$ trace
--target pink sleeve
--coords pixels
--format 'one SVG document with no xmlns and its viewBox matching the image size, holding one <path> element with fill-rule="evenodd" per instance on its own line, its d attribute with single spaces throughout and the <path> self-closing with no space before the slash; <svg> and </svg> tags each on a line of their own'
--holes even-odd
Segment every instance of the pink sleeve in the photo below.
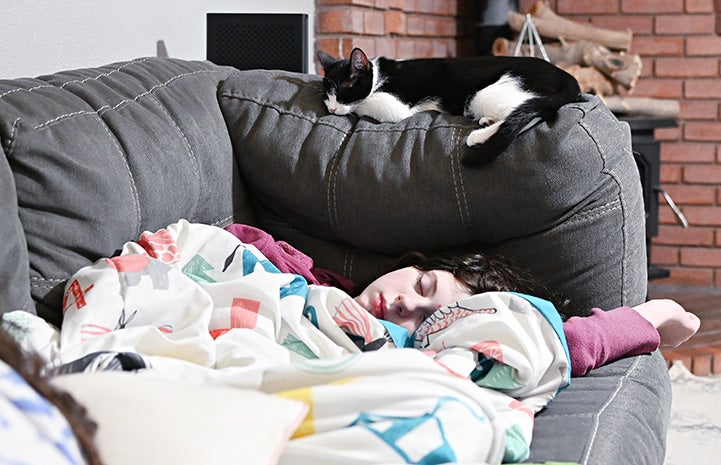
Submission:
<svg viewBox="0 0 721 465">
<path fill-rule="evenodd" d="M 589 317 L 570 317 L 563 325 L 571 360 L 572 376 L 583 376 L 591 370 L 623 357 L 648 353 L 658 348 L 660 344 L 660 338 L 658 333 L 651 323 L 630 307 L 621 307 L 607 312 L 595 307 Z"/>
</svg>

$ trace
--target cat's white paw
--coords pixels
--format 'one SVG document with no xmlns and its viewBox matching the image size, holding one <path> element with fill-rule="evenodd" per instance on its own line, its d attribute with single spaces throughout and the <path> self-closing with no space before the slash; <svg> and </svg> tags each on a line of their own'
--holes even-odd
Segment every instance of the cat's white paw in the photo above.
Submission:
<svg viewBox="0 0 721 465">
<path fill-rule="evenodd" d="M 485 143 L 492 135 L 496 133 L 501 123 L 500 120 L 499 122 L 495 122 L 488 126 L 472 131 L 467 138 L 466 142 L 469 147 L 471 147 Z"/>
<path fill-rule="evenodd" d="M 479 125 L 483 128 L 487 127 L 495 123 L 495 119 L 491 117 L 487 116 L 484 116 L 478 121 Z"/>
</svg>

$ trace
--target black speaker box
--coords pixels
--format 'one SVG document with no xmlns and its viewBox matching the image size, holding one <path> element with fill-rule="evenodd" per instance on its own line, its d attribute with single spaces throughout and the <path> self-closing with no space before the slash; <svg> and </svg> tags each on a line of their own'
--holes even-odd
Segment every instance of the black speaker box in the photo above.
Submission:
<svg viewBox="0 0 721 465">
<path fill-rule="evenodd" d="M 306 73 L 308 65 L 308 14 L 279 14 L 207 13 L 207 43 L 206 58 L 216 64 L 231 66 L 241 70 L 256 69 L 275 69 Z"/>
</svg>

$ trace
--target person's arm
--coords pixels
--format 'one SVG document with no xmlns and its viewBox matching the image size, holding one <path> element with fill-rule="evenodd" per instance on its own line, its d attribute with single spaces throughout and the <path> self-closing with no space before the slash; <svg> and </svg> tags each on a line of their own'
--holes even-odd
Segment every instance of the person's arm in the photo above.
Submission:
<svg viewBox="0 0 721 465">
<path fill-rule="evenodd" d="M 666 299 L 658 299 L 649 301 L 635 307 L 622 307 L 608 311 L 595 308 L 588 317 L 573 317 L 568 319 L 563 326 L 570 354 L 572 369 L 572 376 L 583 376 L 593 369 L 620 358 L 651 352 L 662 345 L 678 346 L 692 336 L 699 329 L 700 321 L 696 315 L 687 311 L 676 302 Z"/>
</svg>

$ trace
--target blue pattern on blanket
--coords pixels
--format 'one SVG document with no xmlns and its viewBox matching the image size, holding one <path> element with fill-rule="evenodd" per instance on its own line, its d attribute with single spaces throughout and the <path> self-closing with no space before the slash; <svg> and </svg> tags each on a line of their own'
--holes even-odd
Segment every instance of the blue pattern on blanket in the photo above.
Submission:
<svg viewBox="0 0 721 465">
<path fill-rule="evenodd" d="M 260 259 L 247 248 L 243 250 L 242 256 L 244 276 L 253 273 L 258 264 L 267 272 L 274 273 L 282 273 L 273 263 L 266 259 Z M 282 299 L 291 295 L 299 296 L 305 298 L 308 291 L 308 285 L 305 279 L 301 276 L 295 275 L 292 281 L 287 285 L 280 288 L 280 298 Z"/>
<path fill-rule="evenodd" d="M 0 463 L 16 465 L 54 464 L 63 465 L 79 465 L 84 463 L 77 443 L 69 425 L 58 409 L 36 393 L 16 371 L 4 362 L 0 361 L 0 444 L 4 444 L 0 452 Z M 33 454 L 27 454 L 27 450 L 32 450 Z"/>
</svg>

